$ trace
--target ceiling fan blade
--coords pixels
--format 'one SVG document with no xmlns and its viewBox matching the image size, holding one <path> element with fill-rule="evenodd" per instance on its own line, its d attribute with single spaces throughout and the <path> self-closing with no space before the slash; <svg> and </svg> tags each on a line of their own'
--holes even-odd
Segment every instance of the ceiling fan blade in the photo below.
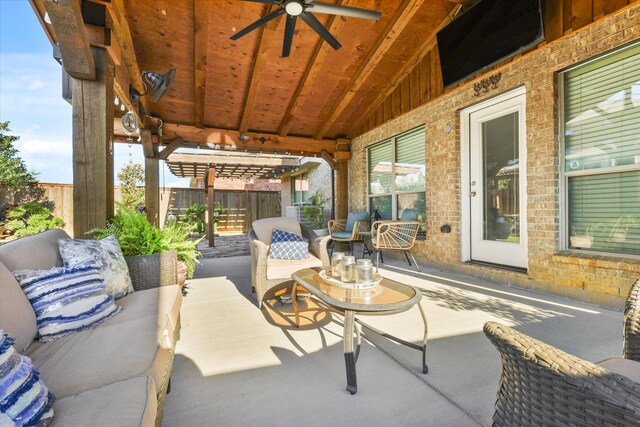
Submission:
<svg viewBox="0 0 640 427">
<path fill-rule="evenodd" d="M 382 14 L 380 11 L 376 11 L 353 7 L 318 2 L 314 2 L 308 5 L 307 7 L 311 12 L 337 15 L 373 20 L 377 21 L 381 18 Z"/>
<path fill-rule="evenodd" d="M 336 50 L 340 49 L 342 46 L 317 19 L 311 13 L 307 12 L 303 12 L 300 16 L 303 21 L 308 25 L 317 33 L 330 45 Z"/>
<path fill-rule="evenodd" d="M 229 38 L 232 40 L 236 40 L 240 38 L 259 27 L 282 15 L 286 13 L 286 9 L 283 7 L 268 14 L 254 22 L 232 36 Z"/>
<path fill-rule="evenodd" d="M 277 0 L 240 0 L 242 1 L 255 2 L 260 3 L 277 5 L 281 5 L 281 2 Z"/>
<path fill-rule="evenodd" d="M 282 57 L 289 57 L 290 53 L 297 20 L 297 16 L 288 15 L 287 17 L 283 45 L 282 53 Z"/>
</svg>

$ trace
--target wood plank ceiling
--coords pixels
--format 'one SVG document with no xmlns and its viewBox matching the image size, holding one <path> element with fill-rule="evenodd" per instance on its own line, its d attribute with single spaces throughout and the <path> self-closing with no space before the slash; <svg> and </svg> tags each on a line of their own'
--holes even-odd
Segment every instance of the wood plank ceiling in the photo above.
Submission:
<svg viewBox="0 0 640 427">
<path fill-rule="evenodd" d="M 440 0 L 343 0 L 325 1 L 381 11 L 382 17 L 379 22 L 319 14 L 315 15 L 342 44 L 343 48 L 335 52 L 301 21 L 296 29 L 290 58 L 281 58 L 285 19 L 281 17 L 236 41 L 229 40 L 229 36 L 273 10 L 271 5 L 233 0 L 138 0 L 125 2 L 126 15 L 140 69 L 162 72 L 173 66 L 177 69 L 177 78 L 170 90 L 159 102 L 149 104 L 150 113 L 168 123 L 192 126 L 314 138 L 352 137 L 349 128 L 386 89 L 388 81 L 422 46 L 459 2 Z"/>
<path fill-rule="evenodd" d="M 115 90 L 128 107 L 132 108 L 127 97 L 129 82 L 142 91 L 139 75 L 142 70 L 161 72 L 173 67 L 177 69 L 177 78 L 165 96 L 154 104 L 147 95 L 141 99 L 146 112 L 162 119 L 165 125 L 163 139 L 154 135 L 151 141 L 168 143 L 163 159 L 178 147 L 197 144 L 206 148 L 303 155 L 325 155 L 335 152 L 342 142 L 409 111 L 443 93 L 438 51 L 434 33 L 449 22 L 460 7 L 472 4 L 477 0 L 324 0 L 325 2 L 381 11 L 383 17 L 377 22 L 356 18 L 314 14 L 343 46 L 336 52 L 302 21 L 297 24 L 290 57 L 281 58 L 285 21 L 283 16 L 235 41 L 228 39 L 235 33 L 273 10 L 276 6 L 256 2 L 233 0 L 29 0 L 51 42 L 65 42 L 69 45 L 62 53 L 77 59 L 88 56 L 68 50 L 76 43 L 84 44 L 63 24 L 78 14 L 70 5 L 81 1 L 86 37 L 93 46 L 106 47 L 116 63 Z M 544 0 L 546 44 L 639 0 Z M 96 5 L 106 10 L 107 19 L 88 19 Z M 45 6 L 60 29 L 59 34 L 44 20 Z M 118 119 L 115 124 L 117 139 L 125 139 Z M 157 121 L 147 121 L 153 133 L 157 133 Z M 247 133 L 247 140 L 239 139 L 241 132 Z"/>
</svg>

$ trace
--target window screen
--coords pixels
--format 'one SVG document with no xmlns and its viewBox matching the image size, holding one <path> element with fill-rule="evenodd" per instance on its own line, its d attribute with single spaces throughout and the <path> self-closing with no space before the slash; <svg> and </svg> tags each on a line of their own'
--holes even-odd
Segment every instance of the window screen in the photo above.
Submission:
<svg viewBox="0 0 640 427">
<path fill-rule="evenodd" d="M 640 44 L 564 73 L 564 96 L 565 156 L 564 169 L 567 180 L 567 200 L 569 239 L 569 247 L 589 250 L 630 254 L 640 254 Z"/>
</svg>

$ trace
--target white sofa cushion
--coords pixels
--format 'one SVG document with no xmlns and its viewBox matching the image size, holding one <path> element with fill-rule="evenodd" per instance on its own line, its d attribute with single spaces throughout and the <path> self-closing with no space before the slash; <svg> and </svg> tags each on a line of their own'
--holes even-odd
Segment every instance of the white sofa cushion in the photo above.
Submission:
<svg viewBox="0 0 640 427">
<path fill-rule="evenodd" d="M 172 353 L 173 344 L 173 331 L 165 315 L 165 326 L 158 330 L 158 320 L 156 316 L 147 316 L 125 323 L 111 325 L 103 324 L 96 328 L 63 337 L 48 343 L 35 343 L 26 350 L 26 354 L 30 357 L 50 390 L 59 398 L 76 394 L 137 376 L 150 376 L 156 384 L 161 384 L 165 368 Z"/>
<path fill-rule="evenodd" d="M 168 285 L 136 292 L 116 301 L 117 304 L 123 308 L 121 313 L 105 322 L 104 326 L 127 323 L 133 320 L 137 320 L 145 317 L 154 316 L 157 318 L 157 327 L 165 327 L 166 318 L 168 317 L 172 330 L 174 330 L 177 324 L 183 297 L 179 285 Z"/>
<path fill-rule="evenodd" d="M 156 388 L 152 379 L 146 376 L 133 378 L 117 382 L 109 385 L 57 400 L 55 404 L 56 416 L 51 427 L 82 426 L 101 427 L 124 426 L 154 426 L 157 409 Z"/>
<path fill-rule="evenodd" d="M 297 271 L 305 268 L 318 267 L 322 267 L 322 261 L 318 258 L 311 254 L 307 258 L 302 260 L 267 259 L 267 280 L 290 278 L 293 273 Z"/>
</svg>

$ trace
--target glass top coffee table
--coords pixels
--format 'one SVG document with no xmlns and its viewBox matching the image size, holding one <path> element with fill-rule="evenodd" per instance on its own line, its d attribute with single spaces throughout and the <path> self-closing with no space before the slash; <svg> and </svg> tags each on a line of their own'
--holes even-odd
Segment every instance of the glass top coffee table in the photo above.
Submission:
<svg viewBox="0 0 640 427">
<path fill-rule="evenodd" d="M 414 287 L 385 278 L 374 288 L 357 290 L 343 288 L 332 284 L 321 278 L 319 274 L 321 270 L 331 271 L 331 267 L 318 267 L 300 270 L 291 275 L 295 283 L 292 287 L 292 300 L 294 308 L 296 326 L 299 326 L 299 313 L 297 301 L 297 289 L 299 285 L 306 289 L 318 300 L 329 308 L 344 314 L 344 326 L 343 339 L 344 353 L 347 375 L 347 390 L 352 394 L 357 393 L 357 379 L 355 365 L 359 355 L 361 339 L 358 323 L 379 334 L 396 342 L 421 351 L 423 374 L 429 371 L 426 362 L 427 322 L 425 314 L 420 302 L 422 294 Z M 355 315 L 359 313 L 369 315 L 388 315 L 404 312 L 414 307 L 418 306 L 424 325 L 424 334 L 422 344 L 420 345 L 406 341 L 378 330 L 356 319 Z"/>
</svg>

